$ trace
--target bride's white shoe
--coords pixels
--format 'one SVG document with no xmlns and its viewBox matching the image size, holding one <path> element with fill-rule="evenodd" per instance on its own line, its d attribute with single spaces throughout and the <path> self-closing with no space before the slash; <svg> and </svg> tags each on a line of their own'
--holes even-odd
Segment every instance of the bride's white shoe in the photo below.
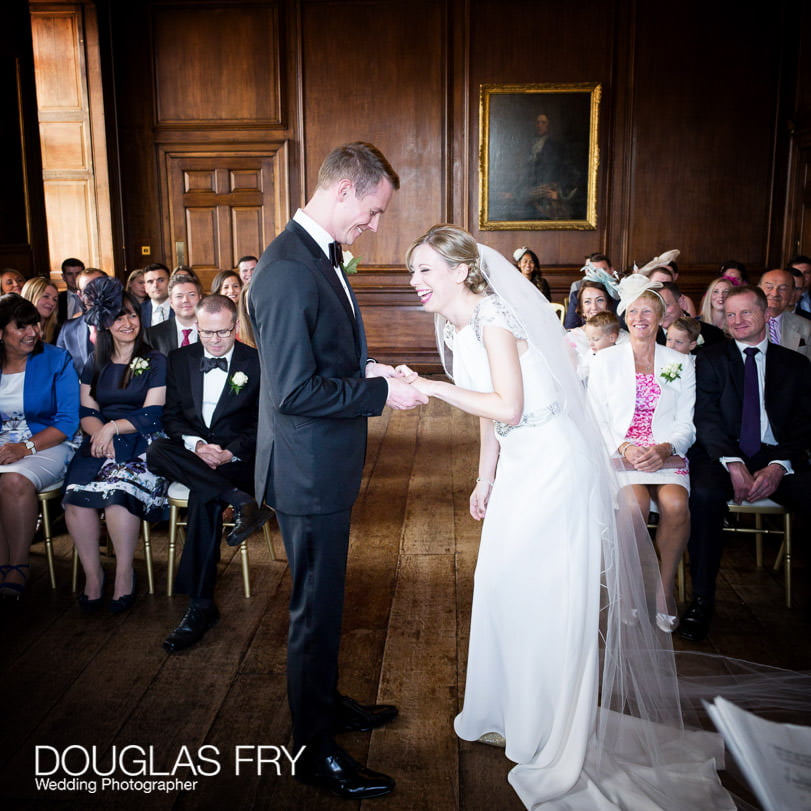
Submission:
<svg viewBox="0 0 811 811">
<path fill-rule="evenodd" d="M 487 732 L 478 739 L 479 742 L 498 747 L 505 748 L 506 744 L 506 741 L 504 737 L 498 733 L 494 732 Z"/>
<path fill-rule="evenodd" d="M 679 617 L 677 616 L 666 614 L 661 612 L 657 612 L 656 617 L 656 623 L 659 629 L 666 633 L 673 633 L 679 625 Z"/>
</svg>

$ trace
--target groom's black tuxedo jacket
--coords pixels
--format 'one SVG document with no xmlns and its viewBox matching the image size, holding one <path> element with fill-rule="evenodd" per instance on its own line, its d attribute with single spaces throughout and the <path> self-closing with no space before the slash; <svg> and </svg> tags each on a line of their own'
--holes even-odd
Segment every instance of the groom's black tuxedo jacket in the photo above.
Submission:
<svg viewBox="0 0 811 811">
<path fill-rule="evenodd" d="M 249 462 L 255 457 L 258 400 L 260 388 L 260 369 L 257 350 L 236 341 L 227 373 L 228 377 L 213 415 L 210 426 L 206 427 L 202 414 L 203 388 L 204 374 L 199 370 L 204 351 L 200 342 L 170 352 L 168 359 L 166 403 L 163 410 L 164 431 L 172 438 L 180 440 L 184 434 L 198 436 L 207 442 L 219 445 L 241 459 Z M 247 384 L 236 394 L 228 383 L 236 372 L 243 372 L 247 377 Z"/>
<path fill-rule="evenodd" d="M 367 417 L 381 414 L 389 393 L 385 378 L 365 378 L 366 340 L 359 307 L 350 288 L 356 316 L 334 269 L 318 245 L 297 222 L 291 221 L 265 250 L 251 280 L 249 306 L 262 362 L 262 381 L 256 473 L 256 496 L 280 511 L 297 515 L 328 514 L 350 509 L 358 493 L 366 450 Z"/>
<path fill-rule="evenodd" d="M 695 420 L 697 440 L 690 453 L 691 458 L 697 462 L 716 461 L 721 457 L 745 457 L 739 446 L 743 398 L 744 363 L 736 343 L 732 340 L 704 348 L 696 357 L 696 391 Z M 808 464 L 807 450 L 811 447 L 811 362 L 798 353 L 770 343 L 766 353 L 764 394 L 765 408 L 777 445 L 762 450 L 767 461 L 782 459 L 789 460 L 795 469 L 805 469 Z"/>
</svg>

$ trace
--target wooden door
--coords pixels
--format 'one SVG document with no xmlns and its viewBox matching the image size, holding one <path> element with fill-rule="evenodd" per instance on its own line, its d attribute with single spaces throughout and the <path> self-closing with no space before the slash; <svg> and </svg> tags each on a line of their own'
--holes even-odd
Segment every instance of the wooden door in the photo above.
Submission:
<svg viewBox="0 0 811 811">
<path fill-rule="evenodd" d="M 282 150 L 257 153 L 236 152 L 198 153 L 167 153 L 166 162 L 169 208 L 169 244 L 165 246 L 164 255 L 172 257 L 174 264 L 186 264 L 195 269 L 206 287 L 219 269 L 234 268 L 240 256 L 248 254 L 259 255 L 287 221 L 289 214 Z"/>
</svg>

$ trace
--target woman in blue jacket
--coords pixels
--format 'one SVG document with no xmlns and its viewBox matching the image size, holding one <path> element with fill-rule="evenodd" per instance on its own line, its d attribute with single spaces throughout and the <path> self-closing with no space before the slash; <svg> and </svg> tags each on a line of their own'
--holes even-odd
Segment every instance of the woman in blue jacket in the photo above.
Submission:
<svg viewBox="0 0 811 811">
<path fill-rule="evenodd" d="M 0 298 L 0 594 L 19 598 L 24 591 L 30 570 L 29 551 L 36 528 L 38 511 L 37 492 L 61 480 L 75 449 L 74 438 L 79 426 L 79 383 L 69 355 L 64 351 L 42 341 L 39 312 L 31 302 L 14 293 Z"/>
</svg>

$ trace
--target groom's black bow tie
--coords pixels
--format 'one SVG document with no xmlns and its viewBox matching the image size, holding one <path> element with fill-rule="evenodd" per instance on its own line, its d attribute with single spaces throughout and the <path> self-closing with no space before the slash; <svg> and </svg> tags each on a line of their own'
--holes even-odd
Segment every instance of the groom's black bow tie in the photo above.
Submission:
<svg viewBox="0 0 811 811">
<path fill-rule="evenodd" d="M 340 268 L 343 264 L 342 250 L 339 243 L 335 242 L 329 243 L 329 258 L 333 266 L 333 267 Z"/>
<path fill-rule="evenodd" d="M 204 357 L 201 359 L 200 368 L 201 372 L 206 373 L 213 369 L 218 368 L 227 373 L 227 363 L 225 357 L 220 357 L 212 358 Z"/>
</svg>

